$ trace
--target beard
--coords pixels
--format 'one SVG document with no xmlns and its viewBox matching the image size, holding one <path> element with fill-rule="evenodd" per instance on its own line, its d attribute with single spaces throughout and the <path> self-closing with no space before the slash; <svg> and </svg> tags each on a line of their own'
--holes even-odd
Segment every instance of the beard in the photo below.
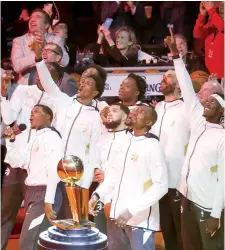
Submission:
<svg viewBox="0 0 225 250">
<path fill-rule="evenodd" d="M 121 123 L 121 119 L 119 120 L 105 123 L 105 127 L 108 129 L 116 129 Z"/>
<path fill-rule="evenodd" d="M 174 88 L 171 86 L 167 86 L 165 87 L 161 89 L 162 88 L 159 89 L 162 94 L 165 95 L 171 94 L 174 93 Z"/>
</svg>

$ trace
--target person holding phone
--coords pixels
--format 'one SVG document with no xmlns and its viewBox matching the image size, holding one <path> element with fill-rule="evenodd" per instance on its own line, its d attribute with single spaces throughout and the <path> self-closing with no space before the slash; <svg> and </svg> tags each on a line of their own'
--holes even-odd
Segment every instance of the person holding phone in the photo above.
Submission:
<svg viewBox="0 0 225 250">
<path fill-rule="evenodd" d="M 112 38 L 111 33 L 107 24 L 109 24 L 110 20 L 106 20 L 106 24 L 98 27 L 98 37 L 96 45 L 94 49 L 94 60 L 96 64 L 100 64 L 102 66 L 133 66 L 138 63 L 138 49 L 136 39 L 136 37 L 134 33 L 131 29 L 127 27 L 123 27 L 116 31 L 116 41 L 114 42 Z M 107 42 L 106 46 L 101 46 L 103 45 L 104 38 Z M 101 47 L 102 47 L 102 54 L 100 53 Z"/>
</svg>

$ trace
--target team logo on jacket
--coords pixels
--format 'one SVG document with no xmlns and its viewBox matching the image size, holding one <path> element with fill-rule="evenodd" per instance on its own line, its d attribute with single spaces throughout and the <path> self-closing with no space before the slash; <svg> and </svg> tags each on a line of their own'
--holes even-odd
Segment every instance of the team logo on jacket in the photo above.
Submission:
<svg viewBox="0 0 225 250">
<path fill-rule="evenodd" d="M 90 144 L 87 144 L 86 147 L 85 151 L 85 155 L 88 155 L 89 154 Z"/>
<path fill-rule="evenodd" d="M 35 144 L 33 148 L 33 151 L 36 152 L 39 150 L 39 145 L 37 144 Z"/>
<path fill-rule="evenodd" d="M 80 124 L 81 131 L 83 132 L 87 132 L 88 130 L 88 125 L 86 124 Z"/>
<path fill-rule="evenodd" d="M 175 123 L 175 120 L 173 120 L 170 125 L 171 128 Z"/>
<path fill-rule="evenodd" d="M 133 153 L 131 156 L 131 161 L 135 162 L 136 160 L 137 162 L 138 157 L 137 153 Z"/>
<path fill-rule="evenodd" d="M 210 169 L 212 175 L 213 174 L 217 172 L 218 170 L 218 165 L 214 165 L 216 166 L 212 166 Z"/>
</svg>

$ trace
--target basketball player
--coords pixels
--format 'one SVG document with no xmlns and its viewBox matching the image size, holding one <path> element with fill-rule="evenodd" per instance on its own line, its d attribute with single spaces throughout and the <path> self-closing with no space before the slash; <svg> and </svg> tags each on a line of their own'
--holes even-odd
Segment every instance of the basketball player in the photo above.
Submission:
<svg viewBox="0 0 225 250">
<path fill-rule="evenodd" d="M 191 132 L 190 139 L 184 163 L 182 170 L 180 183 L 178 187 L 182 195 L 181 200 L 181 232 L 184 250 L 197 250 L 202 249 L 207 250 L 216 249 L 220 250 L 224 249 L 224 157 L 224 130 L 220 123 L 223 118 L 225 105 L 224 96 L 219 93 L 214 93 L 209 96 L 202 109 L 199 109 L 200 101 L 195 94 L 190 77 L 178 52 L 173 34 L 170 37 L 166 37 L 165 42 L 168 46 L 173 57 L 176 75 L 180 86 L 190 124 Z"/>
<path fill-rule="evenodd" d="M 157 119 L 157 115 L 153 108 L 143 105 L 139 106 L 130 113 L 126 121 L 127 126 L 133 128 L 133 135 L 130 139 L 128 145 L 121 145 L 120 151 L 115 151 L 114 159 L 110 164 L 110 172 L 104 181 L 93 194 L 91 200 L 89 201 L 90 211 L 92 213 L 98 199 L 102 199 L 111 193 L 112 197 L 112 205 L 110 211 L 110 216 L 109 225 L 107 229 L 109 245 L 109 250 L 124 249 L 122 250 L 132 249 L 136 250 L 145 249 L 155 249 L 154 235 L 154 231 L 159 230 L 159 213 L 158 202 L 164 196 L 168 190 L 167 171 L 163 151 L 156 136 L 148 132 Z"/>
<path fill-rule="evenodd" d="M 37 131 L 36 135 L 32 139 L 28 145 L 23 150 L 23 154 L 17 153 L 15 157 L 17 161 L 23 163 L 24 168 L 27 170 L 27 178 L 25 179 L 26 189 L 25 199 L 24 200 L 26 215 L 24 220 L 19 243 L 20 249 L 26 250 L 37 249 L 37 243 L 39 234 L 48 228 L 49 224 L 43 225 L 44 216 L 46 207 L 47 216 L 49 216 L 50 212 L 54 212 L 52 207 L 54 203 L 56 212 L 59 211 L 62 201 L 62 194 L 59 188 L 56 193 L 57 185 L 60 180 L 57 173 L 57 168 L 58 162 L 63 158 L 63 145 L 60 134 L 54 129 L 50 127 L 53 119 L 53 113 L 51 109 L 45 105 L 37 104 L 32 110 L 30 118 L 31 128 Z M 9 151 L 13 149 L 16 138 L 12 128 L 9 127 L 6 132 L 10 140 L 9 145 Z"/>
</svg>

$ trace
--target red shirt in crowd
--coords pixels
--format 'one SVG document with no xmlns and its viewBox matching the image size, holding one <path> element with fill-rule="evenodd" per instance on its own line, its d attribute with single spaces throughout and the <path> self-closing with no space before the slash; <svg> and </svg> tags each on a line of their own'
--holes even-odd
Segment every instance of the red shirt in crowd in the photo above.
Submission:
<svg viewBox="0 0 225 250">
<path fill-rule="evenodd" d="M 224 75 L 224 21 L 222 17 L 216 12 L 216 9 L 212 8 L 208 10 L 209 20 L 205 25 L 206 15 L 199 14 L 194 29 L 193 34 L 194 38 L 201 39 L 205 39 L 205 63 L 210 73 L 210 74 L 215 73 L 217 74 L 217 78 L 220 79 L 225 76 Z"/>
</svg>

